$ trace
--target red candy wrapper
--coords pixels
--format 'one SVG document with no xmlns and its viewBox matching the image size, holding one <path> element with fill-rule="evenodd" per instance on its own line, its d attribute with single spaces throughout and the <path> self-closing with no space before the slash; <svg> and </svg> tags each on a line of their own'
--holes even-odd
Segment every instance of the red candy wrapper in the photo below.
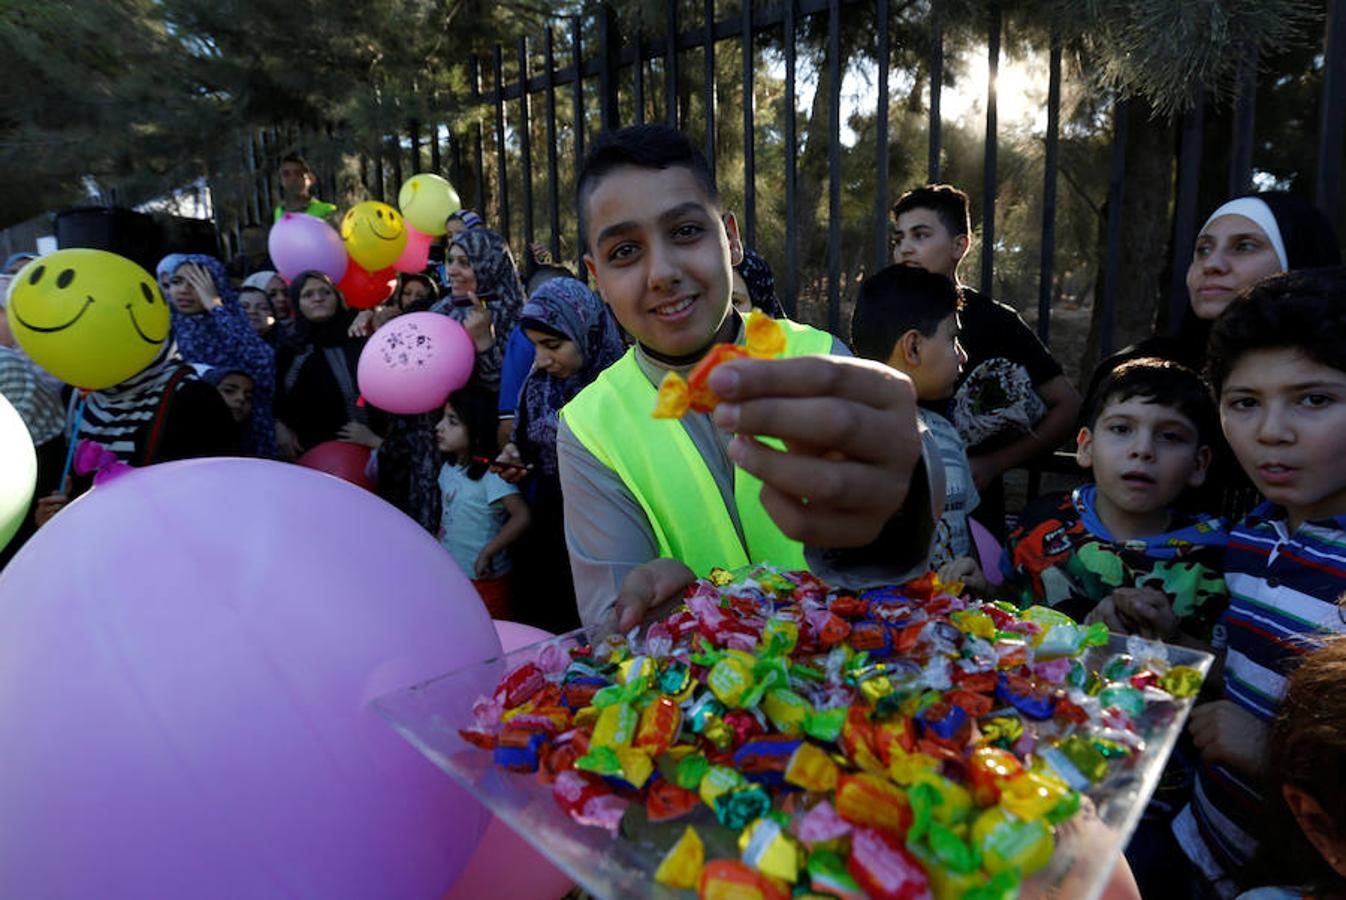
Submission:
<svg viewBox="0 0 1346 900">
<path fill-rule="evenodd" d="M 932 900 L 927 876 L 917 861 L 897 840 L 875 829 L 859 828 L 852 834 L 849 872 L 870 898 L 877 900 Z"/>
</svg>

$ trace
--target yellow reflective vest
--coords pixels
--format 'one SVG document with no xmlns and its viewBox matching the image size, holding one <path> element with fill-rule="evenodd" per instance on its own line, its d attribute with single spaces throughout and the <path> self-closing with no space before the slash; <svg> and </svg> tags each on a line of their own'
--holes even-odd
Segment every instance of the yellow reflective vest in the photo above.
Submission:
<svg viewBox="0 0 1346 900">
<path fill-rule="evenodd" d="M 734 468 L 734 499 L 746 543 L 740 539 L 715 479 L 680 420 L 652 418 L 657 391 L 639 366 L 633 347 L 565 406 L 560 413 L 578 440 L 594 457 L 617 474 L 643 508 L 657 541 L 661 557 L 677 558 L 703 578 L 714 567 L 735 568 L 752 563 L 768 562 L 789 569 L 805 569 L 803 545 L 785 536 L 760 503 L 761 482 L 741 469 Z M 785 357 L 830 353 L 833 343 L 831 334 L 786 320 L 779 320 L 786 333 Z M 767 438 L 767 442 L 781 449 L 780 442 Z"/>
</svg>

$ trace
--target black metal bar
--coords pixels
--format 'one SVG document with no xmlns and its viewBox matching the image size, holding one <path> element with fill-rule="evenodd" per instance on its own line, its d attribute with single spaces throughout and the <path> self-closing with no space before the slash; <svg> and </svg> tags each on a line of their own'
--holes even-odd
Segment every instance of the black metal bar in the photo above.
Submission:
<svg viewBox="0 0 1346 900">
<path fill-rule="evenodd" d="M 1037 334 L 1044 344 L 1049 343 L 1050 325 L 1054 283 L 1053 279 L 1056 227 L 1057 183 L 1061 80 L 1062 45 L 1059 28 L 1052 26 L 1049 65 L 1048 122 L 1045 142 L 1042 234 L 1041 240 Z"/>
<path fill-rule="evenodd" d="M 929 88 L 930 98 L 928 128 L 928 140 L 929 144 L 927 174 L 928 181 L 933 184 L 940 180 L 941 134 L 942 130 L 941 109 L 943 71 L 943 35 L 940 9 L 937 5 L 932 12 L 931 39 L 930 82 Z"/>
<path fill-rule="evenodd" d="M 635 49 L 635 57 L 633 61 L 633 81 L 635 116 L 636 124 L 644 124 L 646 120 L 645 103 L 645 63 L 643 53 L 643 29 L 638 8 L 637 9 L 633 44 Z"/>
<path fill-rule="evenodd" d="M 1231 152 L 1229 178 L 1229 195 L 1233 196 L 1252 190 L 1252 156 L 1253 152 L 1258 54 L 1256 46 L 1250 46 L 1243 56 L 1238 75 L 1238 89 L 1232 125 Z"/>
<path fill-rule="evenodd" d="M 447 130 L 448 146 L 451 157 L 450 169 L 454 188 L 460 193 L 460 201 L 466 201 L 467 195 L 464 180 L 463 140 L 451 130 Z"/>
<path fill-rule="evenodd" d="M 526 244 L 530 245 L 535 241 L 533 198 L 533 180 L 531 138 L 530 97 L 526 91 L 521 91 L 519 123 L 517 131 L 520 143 L 520 167 L 522 174 L 524 238 Z M 517 49 L 520 85 L 527 84 L 529 65 L 527 42 L 526 36 L 519 36 Z"/>
<path fill-rule="evenodd" d="M 828 10 L 828 46 L 829 110 L 828 120 L 829 212 L 827 254 L 828 331 L 835 335 L 840 331 L 840 276 L 841 198 L 840 127 L 841 70 L 840 61 L 840 0 L 830 0 Z"/>
<path fill-rule="evenodd" d="M 749 248 L 756 248 L 756 236 L 754 84 L 753 7 L 752 2 L 744 2 L 742 12 L 742 50 L 744 197 L 743 220 L 741 228 L 743 239 Z"/>
<path fill-rule="evenodd" d="M 980 291 L 988 297 L 993 296 L 993 286 L 997 165 L 998 76 L 1002 23 L 1001 11 L 997 3 L 993 3 L 990 12 L 990 25 L 988 31 L 988 78 L 983 181 L 983 214 Z"/>
<path fill-rule="evenodd" d="M 547 84 L 545 94 L 546 122 L 548 151 L 548 183 L 550 214 L 550 245 L 553 258 L 560 259 L 559 185 L 555 86 L 553 79 L 554 57 L 554 40 L 552 28 L 549 24 L 545 29 L 544 48 L 544 56 Z"/>
<path fill-rule="evenodd" d="M 1346 0 L 1330 0 L 1324 42 L 1325 66 L 1323 76 L 1321 107 L 1322 112 L 1318 148 L 1318 170 L 1316 174 L 1315 193 L 1317 205 L 1339 227 L 1343 148 L 1346 143 L 1346 45 Z"/>
<path fill-rule="evenodd" d="M 503 78 L 503 47 L 496 43 L 494 50 L 494 78 L 496 90 L 495 113 L 495 127 L 498 221 L 496 228 L 506 241 L 510 241 L 510 214 L 507 169 L 507 157 L 505 123 L 505 103 L 501 93 Z"/>
<path fill-rule="evenodd" d="M 600 98 L 600 120 L 602 131 L 613 130 L 620 126 L 618 98 L 618 87 L 616 70 L 620 63 L 620 32 L 615 10 L 610 4 L 603 4 L 598 11 L 600 54 L 599 58 L 600 68 L 599 90 Z"/>
<path fill-rule="evenodd" d="M 420 124 L 418 119 L 411 119 L 409 123 L 409 134 L 411 145 L 411 153 L 412 173 L 415 174 L 423 171 L 421 145 Z"/>
<path fill-rule="evenodd" d="M 442 150 L 440 138 L 440 123 L 436 121 L 432 125 L 432 137 L 430 143 L 430 159 L 431 171 L 436 174 L 441 174 L 442 164 Z"/>
<path fill-rule="evenodd" d="M 889 135 L 889 107 L 890 21 L 889 0 L 877 0 L 877 18 L 878 92 L 876 116 L 876 189 L 874 219 L 874 271 L 883 268 L 889 258 L 888 245 Z"/>
<path fill-rule="evenodd" d="M 666 119 L 669 126 L 675 128 L 679 126 L 677 95 L 678 14 L 678 3 L 671 0 L 666 5 L 665 89 Z"/>
<path fill-rule="evenodd" d="M 395 129 L 390 138 L 391 145 L 393 188 L 394 195 L 399 191 L 404 179 L 404 163 L 401 142 L 401 136 Z"/>
<path fill-rule="evenodd" d="M 385 153 L 384 140 L 380 136 L 375 157 L 375 172 L 374 199 L 382 202 L 386 199 L 385 170 Z"/>
<path fill-rule="evenodd" d="M 1168 317 L 1168 330 L 1170 335 L 1176 336 L 1182 323 L 1189 300 L 1186 277 L 1197 231 L 1197 208 L 1202 161 L 1203 125 L 1205 97 L 1203 91 L 1198 91 L 1191 109 L 1185 111 L 1182 120 L 1181 143 L 1177 177 Z"/>
<path fill-rule="evenodd" d="M 573 84 L 573 133 L 576 174 L 577 178 L 584 159 L 585 133 L 585 124 L 583 86 L 582 78 L 577 74 Z M 582 58 L 582 34 L 580 18 L 577 16 L 572 19 L 571 41 L 572 45 L 572 60 L 576 73 L 581 72 Z M 577 239 L 576 243 L 577 263 L 577 271 L 584 272 L 583 258 L 586 246 L 586 239 L 581 227 L 581 218 L 577 207 L 576 214 Z"/>
<path fill-rule="evenodd" d="M 1122 212 L 1126 163 L 1126 146 L 1128 121 L 1126 100 L 1118 99 L 1114 106 L 1114 131 L 1112 147 L 1107 226 L 1107 251 L 1103 293 L 1103 307 L 1100 333 L 1101 355 L 1106 356 L 1114 351 L 1114 327 L 1119 278 Z"/>
<path fill-rule="evenodd" d="M 785 14 L 783 23 L 785 64 L 786 68 L 785 81 L 784 125 L 785 145 L 785 247 L 786 263 L 783 301 L 788 315 L 794 317 L 797 313 L 797 213 L 796 192 L 797 188 L 796 77 L 796 37 L 795 0 L 785 0 Z"/>
<path fill-rule="evenodd" d="M 581 77 L 576 77 L 573 83 L 573 106 L 576 171 L 581 166 L 584 155 L 585 139 L 583 81 Z M 572 19 L 572 57 L 577 72 L 579 71 L 582 58 L 582 30 L 579 16 Z"/>
<path fill-rule="evenodd" d="M 716 94 L 715 89 L 714 38 L 714 0 L 704 0 L 705 33 L 703 46 L 704 50 L 703 91 L 705 137 L 705 155 L 712 173 L 716 171 L 715 152 L 715 120 Z"/>
<path fill-rule="evenodd" d="M 487 189 L 486 162 L 484 152 L 484 125 L 479 118 L 475 125 L 475 137 L 477 161 L 476 173 L 477 177 L 477 212 L 484 217 L 487 215 Z"/>
</svg>

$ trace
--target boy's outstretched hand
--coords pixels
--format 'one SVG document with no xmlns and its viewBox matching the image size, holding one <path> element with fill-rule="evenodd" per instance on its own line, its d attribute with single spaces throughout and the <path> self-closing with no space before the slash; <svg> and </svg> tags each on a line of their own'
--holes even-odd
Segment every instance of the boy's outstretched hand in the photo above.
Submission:
<svg viewBox="0 0 1346 900">
<path fill-rule="evenodd" d="M 856 359 L 818 356 L 775 360 L 734 359 L 713 369 L 708 383 L 722 399 L 712 415 L 717 426 L 738 435 L 728 449 L 733 462 L 762 481 L 761 499 L 764 507 L 786 536 L 820 548 L 861 547 L 872 543 L 893 516 L 901 511 L 922 446 L 917 420 L 915 394 L 909 378 L 881 364 Z M 751 436 L 772 436 L 782 440 L 790 452 L 777 451 Z"/>
<path fill-rule="evenodd" d="M 1228 699 L 1197 705 L 1191 712 L 1188 727 L 1194 742 L 1206 762 L 1223 764 L 1249 775 L 1261 776 L 1266 768 L 1268 726 L 1254 715 Z"/>
<path fill-rule="evenodd" d="M 622 581 L 615 607 L 618 630 L 623 633 L 640 624 L 657 611 L 668 612 L 659 608 L 680 599 L 685 589 L 697 579 L 695 573 L 680 561 L 669 558 L 657 558 L 631 570 Z"/>
<path fill-rule="evenodd" d="M 956 558 L 945 563 L 938 569 L 937 575 L 940 581 L 946 583 L 957 581 L 962 582 L 966 590 L 976 596 L 983 597 L 991 593 L 991 586 L 977 560 L 971 557 L 965 556 Z"/>
</svg>

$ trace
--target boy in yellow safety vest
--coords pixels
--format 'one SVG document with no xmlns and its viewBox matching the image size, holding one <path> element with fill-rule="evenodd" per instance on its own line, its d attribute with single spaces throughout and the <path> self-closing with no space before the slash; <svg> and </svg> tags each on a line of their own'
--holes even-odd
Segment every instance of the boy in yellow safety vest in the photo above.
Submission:
<svg viewBox="0 0 1346 900">
<path fill-rule="evenodd" d="M 587 267 L 617 320 L 638 343 L 562 409 L 557 443 L 567 539 L 581 618 L 587 625 L 606 620 L 631 628 L 715 565 L 732 567 L 758 561 L 811 569 L 825 579 L 873 582 L 895 581 L 924 569 L 936 504 L 943 493 L 937 453 L 922 440 L 911 381 L 886 366 L 853 359 L 840 340 L 806 326 L 783 321 L 788 346 L 781 360 L 733 360 L 714 369 L 709 384 L 723 400 L 712 414 L 690 413 L 680 420 L 652 419 L 657 384 L 669 370 L 686 373 L 718 342 L 743 342 L 742 321 L 731 307 L 732 265 L 742 254 L 735 217 L 723 211 L 708 163 L 683 135 L 662 125 L 641 125 L 601 135 L 579 176 L 578 196 Z"/>
</svg>

